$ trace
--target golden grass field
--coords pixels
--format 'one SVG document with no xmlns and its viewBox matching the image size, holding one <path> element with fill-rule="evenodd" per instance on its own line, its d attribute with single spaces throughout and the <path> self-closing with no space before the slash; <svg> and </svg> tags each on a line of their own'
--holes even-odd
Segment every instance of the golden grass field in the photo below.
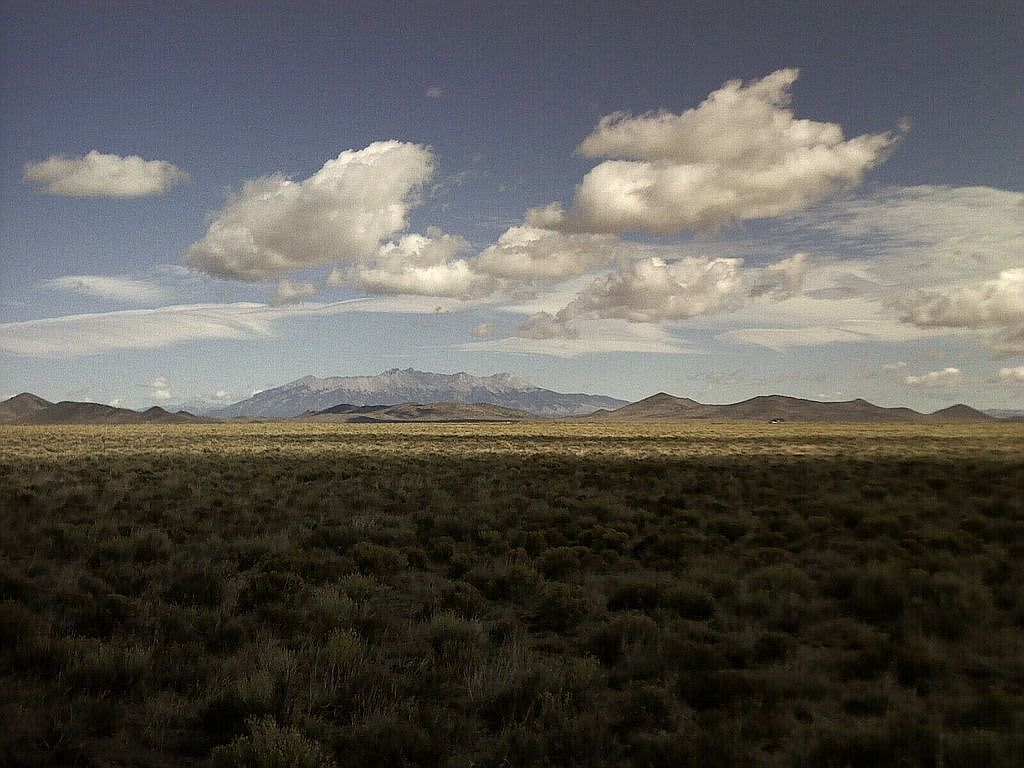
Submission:
<svg viewBox="0 0 1024 768">
<path fill-rule="evenodd" d="M 462 456 L 477 454 L 539 455 L 565 455 L 579 458 L 606 457 L 640 458 L 673 456 L 678 458 L 815 456 L 872 459 L 1019 457 L 1024 451 L 1024 423 L 975 423 L 928 425 L 709 423 L 608 423 L 543 421 L 528 423 L 424 424 L 313 424 L 278 422 L 241 424 L 0 427 L 0 461 L 82 454 L 114 456 L 141 453 L 157 455 L 271 455 L 279 453 L 325 457 L 347 454 Z"/>
</svg>

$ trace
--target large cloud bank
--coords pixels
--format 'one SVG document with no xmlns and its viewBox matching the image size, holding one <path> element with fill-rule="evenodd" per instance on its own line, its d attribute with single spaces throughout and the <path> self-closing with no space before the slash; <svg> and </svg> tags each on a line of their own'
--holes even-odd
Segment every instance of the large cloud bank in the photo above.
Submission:
<svg viewBox="0 0 1024 768">
<path fill-rule="evenodd" d="M 980 329 L 996 329 L 989 345 L 997 350 L 1009 354 L 1024 353 L 1024 267 L 1002 271 L 997 278 L 974 285 L 946 290 L 917 290 L 896 300 L 894 304 L 904 311 L 904 320 L 920 327 L 934 327 Z"/>
<path fill-rule="evenodd" d="M 364 264 L 358 264 L 345 274 L 335 270 L 329 278 L 329 283 L 335 285 L 352 285 L 369 293 L 417 295 L 462 298 L 485 295 L 494 290 L 494 282 L 485 275 L 475 272 L 467 262 L 458 256 L 469 247 L 462 237 L 445 233 L 431 226 L 425 235 L 409 234 L 402 237 L 396 242 L 389 242 L 379 247 L 374 259 Z"/>
<path fill-rule="evenodd" d="M 897 138 L 891 133 L 868 134 L 846 140 L 839 125 L 796 118 L 789 108 L 790 90 L 798 75 L 797 69 L 782 69 L 754 82 L 730 81 L 695 108 L 679 114 L 660 112 L 634 116 L 619 112 L 605 117 L 577 149 L 583 157 L 609 158 L 592 169 L 578 186 L 572 208 L 566 213 L 558 203 L 531 211 L 527 218 L 533 224 L 559 229 L 604 232 L 642 231 L 669 235 L 685 229 L 713 230 L 737 220 L 772 217 L 804 209 L 841 189 L 859 185 L 865 172 L 880 163 Z"/>
<path fill-rule="evenodd" d="M 163 194 L 171 187 L 189 178 L 188 174 L 170 162 L 161 160 L 148 161 L 138 156 L 121 156 L 114 154 L 104 154 L 94 150 L 83 156 L 73 157 L 53 155 L 41 162 L 25 164 L 22 180 L 33 184 L 43 193 L 59 196 L 85 198 L 137 198 Z"/>
<path fill-rule="evenodd" d="M 343 261 L 363 261 L 374 257 L 383 239 L 408 228 L 407 216 L 422 185 L 431 178 L 436 163 L 432 152 L 425 146 L 392 140 L 374 143 L 361 150 L 345 150 L 307 179 L 296 181 L 280 174 L 249 180 L 213 220 L 204 238 L 187 249 L 186 260 L 190 266 L 214 276 L 254 282 L 281 276 L 298 269 Z"/>
<path fill-rule="evenodd" d="M 433 177 L 437 163 L 430 147 L 393 140 L 344 151 L 305 180 L 273 175 L 250 180 L 216 213 L 205 236 L 186 251 L 189 266 L 217 277 L 253 282 L 278 281 L 272 303 L 287 304 L 310 298 L 317 289 L 304 269 L 331 266 L 325 286 L 348 288 L 375 295 L 502 304 L 532 296 L 560 296 L 560 303 L 527 310 L 510 340 L 485 343 L 515 345 L 531 340 L 558 351 L 583 338 L 580 329 L 621 328 L 636 324 L 708 327 L 706 319 L 726 314 L 735 319 L 716 338 L 776 347 L 864 340 L 902 340 L 960 329 L 982 333 L 993 348 L 1010 353 L 1024 351 L 1021 276 L 1011 253 L 1021 245 L 1018 200 L 1011 193 L 985 188 L 884 188 L 862 197 L 829 198 L 859 185 L 868 171 L 883 162 L 900 137 L 896 132 L 878 132 L 847 138 L 839 124 L 796 117 L 790 105 L 797 69 L 781 69 L 753 82 L 730 81 L 687 111 L 606 115 L 579 145 L 577 154 L 600 161 L 581 179 L 569 207 L 556 202 L 533 209 L 491 243 L 474 251 L 464 238 L 429 226 L 424 233 L 409 232 L 409 217 Z M 687 230 L 711 233 L 728 224 L 759 218 L 778 218 L 783 247 L 770 249 L 713 239 L 670 245 L 623 237 L 627 233 L 672 234 Z M 840 251 L 808 255 L 798 232 L 840 243 Z"/>
<path fill-rule="evenodd" d="M 652 323 L 681 320 L 732 311 L 759 297 L 783 300 L 799 292 L 809 265 L 806 254 L 799 253 L 765 267 L 744 267 L 744 260 L 739 258 L 718 258 L 686 257 L 670 262 L 656 256 L 622 260 L 614 271 L 596 279 L 555 315 L 543 311 L 530 317 L 519 327 L 517 335 L 527 338 L 574 338 L 576 331 L 574 321 L 582 317 L 625 320 L 636 323 Z"/>
</svg>

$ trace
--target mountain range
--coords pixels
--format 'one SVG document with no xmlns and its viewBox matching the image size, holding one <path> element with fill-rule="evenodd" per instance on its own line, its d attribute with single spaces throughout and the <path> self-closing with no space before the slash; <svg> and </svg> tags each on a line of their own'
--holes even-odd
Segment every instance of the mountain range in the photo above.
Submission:
<svg viewBox="0 0 1024 768">
<path fill-rule="evenodd" d="M 541 418 L 569 418 L 593 421 L 733 421 L 907 423 L 971 422 L 994 421 L 995 417 L 961 404 L 926 414 L 904 407 L 880 407 L 862 399 L 838 402 L 822 402 L 778 395 L 759 396 L 733 404 L 706 404 L 662 392 L 633 403 L 601 395 L 561 393 L 537 387 L 508 372 L 479 378 L 466 373 L 442 374 L 393 369 L 376 376 L 318 378 L 310 375 L 225 407 L 206 411 L 199 416 L 182 409 L 168 410 L 155 406 L 140 412 L 97 403 L 64 401 L 53 403 L 27 392 L 0 403 L 0 424 L 166 424 L 229 420 L 296 420 L 316 422 L 445 422 L 522 421 Z"/>
<path fill-rule="evenodd" d="M 442 374 L 406 369 L 392 369 L 375 376 L 361 376 L 321 378 L 306 376 L 282 386 L 262 391 L 245 400 L 223 407 L 206 411 L 205 415 L 221 418 L 287 418 L 344 404 L 359 406 L 411 403 L 484 403 L 524 411 L 534 416 L 553 418 L 585 415 L 600 409 L 616 409 L 628 403 L 611 397 L 578 393 L 567 394 L 536 387 L 515 374 L 501 373 L 479 378 L 466 373 Z"/>
<path fill-rule="evenodd" d="M 758 396 L 738 403 L 721 405 L 703 404 L 688 398 L 676 397 L 663 392 L 614 410 L 601 410 L 589 415 L 588 420 L 633 421 L 744 421 L 894 423 L 962 422 L 993 421 L 995 418 L 961 403 L 929 414 L 924 414 L 905 407 L 890 408 L 878 406 L 862 399 L 837 402 L 822 402 L 778 395 Z"/>
<path fill-rule="evenodd" d="M 318 412 L 296 417 L 299 421 L 322 422 L 376 423 L 391 422 L 471 422 L 517 421 L 536 420 L 536 416 L 528 412 L 486 403 L 403 403 L 395 405 L 375 405 L 359 406 L 348 404 L 341 404 Z"/>
<path fill-rule="evenodd" d="M 170 412 L 158 406 L 153 406 L 141 412 L 92 402 L 63 401 L 52 403 L 31 393 L 23 393 L 0 403 L 0 424 L 5 423 L 48 425 L 65 424 L 174 424 L 213 421 L 184 411 Z"/>
</svg>

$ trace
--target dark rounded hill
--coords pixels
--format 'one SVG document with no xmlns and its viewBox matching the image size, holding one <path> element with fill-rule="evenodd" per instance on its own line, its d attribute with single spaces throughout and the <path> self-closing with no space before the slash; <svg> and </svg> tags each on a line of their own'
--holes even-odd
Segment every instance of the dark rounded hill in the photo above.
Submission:
<svg viewBox="0 0 1024 768">
<path fill-rule="evenodd" d="M 0 404 L 0 423 L 35 425 L 141 424 L 171 424 L 205 422 L 214 421 L 183 411 L 172 413 L 156 405 L 142 412 L 91 402 L 62 401 L 54 404 L 29 393 L 23 393 Z"/>
</svg>

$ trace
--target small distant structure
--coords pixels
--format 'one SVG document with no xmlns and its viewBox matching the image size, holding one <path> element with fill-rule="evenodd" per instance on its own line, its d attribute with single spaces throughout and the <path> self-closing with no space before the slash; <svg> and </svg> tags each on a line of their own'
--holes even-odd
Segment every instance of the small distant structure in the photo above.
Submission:
<svg viewBox="0 0 1024 768">
<path fill-rule="evenodd" d="M 785 419 L 781 418 L 774 418 L 770 420 L 770 424 L 778 424 L 785 423 Z"/>
</svg>

